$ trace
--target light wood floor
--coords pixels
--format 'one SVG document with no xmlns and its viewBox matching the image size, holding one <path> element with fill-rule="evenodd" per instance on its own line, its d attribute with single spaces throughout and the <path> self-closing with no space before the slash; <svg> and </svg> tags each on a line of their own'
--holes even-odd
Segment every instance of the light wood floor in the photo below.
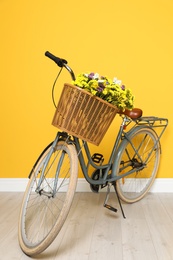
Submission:
<svg viewBox="0 0 173 260">
<path fill-rule="evenodd" d="M 127 219 L 123 219 L 114 192 L 110 196 L 110 203 L 118 208 L 118 213 L 114 213 L 106 209 L 102 206 L 104 201 L 105 193 L 96 194 L 90 193 L 76 193 L 70 214 L 60 234 L 54 242 L 48 249 L 35 259 L 45 259 L 76 260 L 93 260 L 97 259 L 102 260 L 129 260 L 133 259 L 138 260 L 173 260 L 173 193 L 149 193 L 144 199 L 137 203 L 129 205 L 124 203 L 123 206 Z M 0 260 L 10 260 L 14 259 L 21 260 L 31 259 L 23 254 L 18 244 L 17 231 L 19 211 L 23 193 L 0 193 Z"/>
</svg>

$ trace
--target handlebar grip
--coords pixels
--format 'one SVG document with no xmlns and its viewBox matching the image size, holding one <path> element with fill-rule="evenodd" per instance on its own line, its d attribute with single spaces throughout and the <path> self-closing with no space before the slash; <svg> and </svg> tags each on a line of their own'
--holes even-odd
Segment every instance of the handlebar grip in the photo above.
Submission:
<svg viewBox="0 0 173 260">
<path fill-rule="evenodd" d="M 64 59 L 60 59 L 62 58 L 57 57 L 48 51 L 46 51 L 45 53 L 45 57 L 46 56 L 55 62 L 59 67 L 63 67 L 65 63 L 66 65 L 67 63 L 68 62 Z"/>
</svg>

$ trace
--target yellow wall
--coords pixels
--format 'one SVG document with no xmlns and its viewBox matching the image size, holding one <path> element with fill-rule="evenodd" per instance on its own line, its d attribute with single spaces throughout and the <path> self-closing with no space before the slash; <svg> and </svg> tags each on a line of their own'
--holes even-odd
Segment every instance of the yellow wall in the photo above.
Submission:
<svg viewBox="0 0 173 260">
<path fill-rule="evenodd" d="M 163 155 L 158 176 L 164 178 L 173 176 L 170 164 L 172 162 L 173 146 L 172 98 L 173 78 L 173 1 L 169 0 L 111 0 L 107 1 L 99 0 L 90 0 L 82 2 L 81 0 L 66 1 L 54 0 L 29 0 L 0 0 L 0 80 L 1 92 L 0 96 L 1 118 L 1 165 L 0 178 L 15 178 L 26 177 L 35 159 L 45 145 L 53 139 L 57 130 L 51 125 L 54 109 L 51 100 L 51 87 L 58 70 L 55 64 L 43 56 L 44 52 L 48 50 L 59 56 L 67 59 L 77 74 L 83 71 L 93 71 L 122 79 L 124 84 L 132 89 L 136 97 L 135 106 L 144 109 L 144 115 L 155 115 L 169 118 L 169 126 L 162 140 Z M 117 124 L 118 118 L 110 128 L 100 147 L 103 153 L 107 152 L 107 147 L 111 142 L 110 138 Z M 64 71 L 59 83 L 60 89 L 64 81 L 69 82 L 71 77 Z"/>
</svg>

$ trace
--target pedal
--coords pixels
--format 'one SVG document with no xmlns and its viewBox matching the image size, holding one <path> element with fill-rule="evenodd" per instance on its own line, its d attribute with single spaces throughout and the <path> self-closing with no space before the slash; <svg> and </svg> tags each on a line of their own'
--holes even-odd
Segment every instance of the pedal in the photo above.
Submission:
<svg viewBox="0 0 173 260">
<path fill-rule="evenodd" d="M 91 157 L 93 162 L 101 164 L 103 163 L 104 159 L 103 155 L 98 153 L 96 153 L 91 156 L 93 157 Z"/>
<path fill-rule="evenodd" d="M 103 204 L 105 205 L 103 206 L 110 210 L 114 212 L 117 212 L 117 209 L 107 204 Z"/>
</svg>

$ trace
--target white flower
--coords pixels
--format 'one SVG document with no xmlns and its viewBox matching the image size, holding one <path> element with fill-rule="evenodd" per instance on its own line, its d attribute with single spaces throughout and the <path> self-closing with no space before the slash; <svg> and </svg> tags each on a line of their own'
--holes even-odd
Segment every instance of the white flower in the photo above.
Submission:
<svg viewBox="0 0 173 260">
<path fill-rule="evenodd" d="M 114 83 L 120 85 L 122 84 L 122 81 L 117 79 L 118 78 L 114 77 L 113 82 Z"/>
<path fill-rule="evenodd" d="M 93 77 L 93 79 L 99 79 L 99 74 L 97 73 L 95 73 Z"/>
<path fill-rule="evenodd" d="M 103 83 L 105 81 L 101 79 L 98 80 L 99 83 Z"/>
</svg>

